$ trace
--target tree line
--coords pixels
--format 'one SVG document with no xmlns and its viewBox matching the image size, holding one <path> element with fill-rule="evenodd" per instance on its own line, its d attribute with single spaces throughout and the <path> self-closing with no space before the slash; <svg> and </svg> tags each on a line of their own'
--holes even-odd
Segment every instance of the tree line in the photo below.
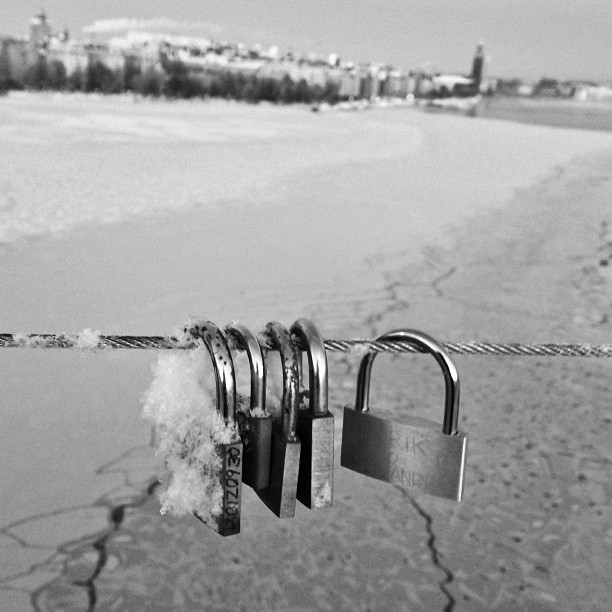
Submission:
<svg viewBox="0 0 612 612">
<path fill-rule="evenodd" d="M 153 66 L 141 72 L 139 63 L 128 58 L 122 68 L 112 69 L 99 60 L 90 60 L 85 68 L 77 68 L 69 74 L 62 62 L 41 55 L 27 70 L 21 83 L 12 79 L 0 60 L 0 90 L 21 89 L 40 91 L 44 90 L 109 94 L 130 93 L 153 97 L 180 98 L 184 99 L 213 97 L 240 100 L 252 103 L 263 101 L 286 104 L 296 102 L 304 103 L 325 102 L 334 103 L 338 101 L 339 84 L 327 80 L 324 86 L 309 83 L 305 80 L 293 81 L 289 75 L 277 78 L 247 74 L 226 69 L 219 69 L 194 74 L 180 61 L 163 59 L 161 70 Z"/>
</svg>

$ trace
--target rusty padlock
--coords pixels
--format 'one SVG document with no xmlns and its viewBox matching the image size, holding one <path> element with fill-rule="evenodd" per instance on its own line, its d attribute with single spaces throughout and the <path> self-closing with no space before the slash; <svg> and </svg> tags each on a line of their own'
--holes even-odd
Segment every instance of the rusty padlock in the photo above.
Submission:
<svg viewBox="0 0 612 612">
<path fill-rule="evenodd" d="M 280 418 L 273 418 L 273 427 L 271 451 L 270 480 L 268 488 L 257 490 L 258 495 L 271 510 L 280 518 L 293 517 L 295 512 L 298 476 L 300 461 L 301 444 L 296 432 L 299 401 L 298 385 L 299 381 L 298 358 L 297 350 L 288 330 L 278 322 L 267 323 L 266 329 L 273 343 L 279 350 L 283 373 L 283 388 Z"/>
<path fill-rule="evenodd" d="M 297 497 L 300 502 L 312 509 L 332 506 L 333 498 L 334 454 L 334 417 L 328 409 L 328 381 L 326 352 L 323 339 L 317 327 L 308 319 L 302 318 L 295 322 L 291 328 L 291 332 L 300 339 L 307 355 L 308 363 L 308 406 L 300 407 L 298 414 L 297 433 L 301 443 L 301 450 Z"/>
<path fill-rule="evenodd" d="M 256 490 L 268 487 L 270 478 L 271 441 L 272 433 L 272 416 L 266 409 L 266 371 L 261 347 L 255 334 L 247 327 L 238 323 L 231 323 L 226 327 L 226 331 L 237 339 L 240 348 L 244 349 L 248 356 L 250 371 L 250 389 L 249 408 L 244 412 L 237 412 L 236 416 L 244 446 L 243 477 L 243 483 Z"/>
<path fill-rule="evenodd" d="M 237 435 L 230 443 L 215 443 L 215 451 L 220 461 L 220 483 L 223 492 L 221 513 L 210 520 L 195 513 L 196 517 L 208 526 L 223 536 L 233 535 L 240 532 L 241 498 L 243 455 L 243 443 Z M 187 330 L 191 336 L 202 341 L 209 353 L 215 368 L 217 408 L 228 423 L 232 423 L 235 417 L 236 399 L 236 386 L 234 366 L 226 340 L 220 329 L 213 323 L 203 318 L 193 322 Z"/>
<path fill-rule="evenodd" d="M 437 496 L 460 501 L 463 493 L 467 446 L 467 435 L 457 431 L 460 390 L 458 373 L 456 367 L 443 347 L 430 336 L 416 330 L 397 330 L 380 336 L 377 340 L 385 340 L 405 342 L 432 354 L 443 371 L 446 385 L 444 418 L 442 427 L 432 421 L 399 413 L 399 407 L 387 418 L 370 414 L 368 404 L 371 369 L 376 353 L 369 353 L 361 361 L 358 377 L 355 408 L 345 406 L 342 438 L 341 465 L 347 468 L 377 479 L 411 489 L 419 490 Z"/>
</svg>

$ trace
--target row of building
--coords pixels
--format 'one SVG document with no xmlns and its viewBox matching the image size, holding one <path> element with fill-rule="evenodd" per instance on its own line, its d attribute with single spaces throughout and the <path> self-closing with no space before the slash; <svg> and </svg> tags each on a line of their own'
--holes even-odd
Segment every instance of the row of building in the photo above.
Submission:
<svg viewBox="0 0 612 612">
<path fill-rule="evenodd" d="M 276 46 L 264 50 L 258 45 L 249 48 L 242 44 L 220 43 L 205 38 L 130 31 L 121 36 L 114 36 L 103 39 L 92 36 L 85 39 L 72 39 L 67 31 L 55 33 L 43 10 L 31 18 L 29 36 L 0 38 L 0 76 L 16 85 L 23 84 L 29 69 L 38 62 L 60 62 L 67 74 L 85 70 L 94 62 L 100 62 L 113 71 L 125 70 L 128 63 L 131 70 L 163 72 L 165 63 L 179 60 L 194 77 L 217 71 L 233 71 L 281 80 L 288 75 L 296 83 L 303 80 L 310 86 L 319 85 L 323 87 L 331 81 L 336 85 L 339 97 L 344 99 L 390 97 L 401 98 L 439 93 L 443 95 L 472 95 L 477 92 L 481 84 L 485 54 L 481 43 L 477 49 L 470 76 L 433 75 L 422 72 L 408 72 L 383 64 L 357 64 L 343 61 L 336 55 L 281 53 Z"/>
<path fill-rule="evenodd" d="M 495 92 L 508 96 L 554 98 L 574 99 L 581 101 L 612 101 L 612 83 L 597 83 L 579 80 L 561 81 L 550 78 L 543 78 L 535 83 L 524 83 L 519 79 L 497 79 L 495 85 Z"/>
</svg>

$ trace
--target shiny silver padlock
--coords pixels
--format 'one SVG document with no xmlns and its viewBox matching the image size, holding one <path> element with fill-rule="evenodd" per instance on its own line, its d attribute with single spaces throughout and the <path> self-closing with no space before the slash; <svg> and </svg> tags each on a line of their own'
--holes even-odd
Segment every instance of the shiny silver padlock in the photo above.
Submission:
<svg viewBox="0 0 612 612">
<path fill-rule="evenodd" d="M 279 350 L 283 373 L 283 390 L 281 404 L 281 414 L 279 418 L 273 418 L 273 425 L 270 472 L 270 482 L 267 488 L 258 490 L 257 494 L 272 511 L 280 518 L 293 517 L 295 513 L 297 488 L 301 449 L 301 444 L 296 432 L 299 402 L 299 388 L 298 352 L 288 330 L 279 322 L 269 322 L 266 329 L 274 344 Z"/>
<path fill-rule="evenodd" d="M 297 497 L 300 502 L 312 509 L 333 506 L 334 452 L 334 417 L 328 409 L 328 381 L 326 352 L 323 339 L 317 327 L 307 319 L 301 318 L 295 322 L 291 328 L 291 332 L 298 337 L 305 349 L 308 361 L 308 406 L 300 407 L 298 414 L 297 433 L 301 443 L 301 450 Z"/>
<path fill-rule="evenodd" d="M 243 443 L 237 434 L 236 438 L 229 443 L 215 443 L 215 452 L 219 458 L 221 467 L 219 477 L 223 492 L 221 513 L 211 521 L 194 512 L 196 517 L 209 527 L 223 536 L 233 535 L 240 532 L 242 474 L 243 458 Z M 214 323 L 204 319 L 200 319 L 193 322 L 187 330 L 194 338 L 201 340 L 206 347 L 214 364 L 216 383 L 217 408 L 227 422 L 233 422 L 235 417 L 236 399 L 236 388 L 235 373 L 230 351 L 223 333 Z"/>
<path fill-rule="evenodd" d="M 409 489 L 419 490 L 437 496 L 460 501 L 463 493 L 467 446 L 467 435 L 457 431 L 460 389 L 457 369 L 444 348 L 430 336 L 416 330 L 397 330 L 383 335 L 377 339 L 405 342 L 432 354 L 443 371 L 446 385 L 443 426 L 425 419 L 402 414 L 399 407 L 385 419 L 381 410 L 379 416 L 370 413 L 368 404 L 371 369 L 376 353 L 369 353 L 363 358 L 359 369 L 355 407 L 345 407 L 342 438 L 341 465 L 356 472 Z"/>
<path fill-rule="evenodd" d="M 265 365 L 261 347 L 255 334 L 247 327 L 238 323 L 231 323 L 226 327 L 226 331 L 237 339 L 240 348 L 245 350 L 248 357 L 250 369 L 250 390 L 249 407 L 246 412 L 237 411 L 236 416 L 244 446 L 243 483 L 256 490 L 268 487 L 270 478 L 271 441 L 272 433 L 272 416 L 266 409 L 266 376 Z"/>
</svg>

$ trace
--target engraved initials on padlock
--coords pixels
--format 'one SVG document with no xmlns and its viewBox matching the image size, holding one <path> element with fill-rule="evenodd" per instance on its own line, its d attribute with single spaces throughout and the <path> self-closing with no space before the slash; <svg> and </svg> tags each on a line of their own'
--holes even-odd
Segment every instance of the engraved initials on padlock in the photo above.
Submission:
<svg viewBox="0 0 612 612">
<path fill-rule="evenodd" d="M 314 324 L 303 318 L 295 322 L 290 331 L 301 340 L 306 349 L 308 361 L 309 381 L 308 392 L 309 398 L 308 407 L 302 408 L 298 411 L 297 433 L 302 445 L 299 472 L 297 499 L 309 508 L 322 508 L 332 506 L 333 498 L 334 452 L 334 417 L 328 410 L 328 383 L 326 351 L 322 337 Z"/>
<path fill-rule="evenodd" d="M 256 490 L 268 487 L 270 478 L 271 441 L 272 433 L 272 416 L 266 410 L 265 400 L 266 394 L 266 383 L 265 366 L 261 348 L 256 336 L 252 331 L 245 326 L 238 323 L 232 323 L 226 327 L 226 331 L 234 336 L 240 342 L 240 348 L 245 348 L 249 360 L 250 372 L 250 406 L 248 412 L 242 420 L 242 413 L 237 413 L 237 418 L 244 447 L 243 482 Z"/>
<path fill-rule="evenodd" d="M 301 444 L 296 432 L 299 401 L 298 386 L 299 375 L 297 350 L 287 329 L 278 322 L 269 322 L 266 328 L 273 342 L 279 350 L 283 372 L 283 391 L 281 405 L 281 417 L 273 425 L 269 487 L 256 491 L 267 506 L 280 518 L 293 517 L 295 512 L 298 476 L 300 461 Z"/>
<path fill-rule="evenodd" d="M 230 443 L 215 443 L 215 451 L 220 461 L 220 484 L 223 490 L 222 505 L 222 512 L 211 521 L 194 512 L 195 516 L 215 531 L 224 536 L 240 533 L 241 496 L 243 453 L 243 444 L 237 435 Z M 211 322 L 203 319 L 195 322 L 192 327 L 188 330 L 193 337 L 201 339 L 208 350 L 215 367 L 217 407 L 228 423 L 234 421 L 236 401 L 234 366 L 226 340 L 219 328 Z"/>
<path fill-rule="evenodd" d="M 342 440 L 341 463 L 344 467 L 380 480 L 411 489 L 419 490 L 437 496 L 460 501 L 463 493 L 467 443 L 467 435 L 457 431 L 460 389 L 457 369 L 444 348 L 430 336 L 416 330 L 397 330 L 381 336 L 378 340 L 403 341 L 425 350 L 433 355 L 443 371 L 446 385 L 444 419 L 442 428 L 437 424 L 425 419 L 404 415 L 396 408 L 391 418 L 384 418 L 370 414 L 368 404 L 371 369 L 376 353 L 369 353 L 362 359 L 358 376 L 355 408 L 345 407 Z"/>
</svg>

